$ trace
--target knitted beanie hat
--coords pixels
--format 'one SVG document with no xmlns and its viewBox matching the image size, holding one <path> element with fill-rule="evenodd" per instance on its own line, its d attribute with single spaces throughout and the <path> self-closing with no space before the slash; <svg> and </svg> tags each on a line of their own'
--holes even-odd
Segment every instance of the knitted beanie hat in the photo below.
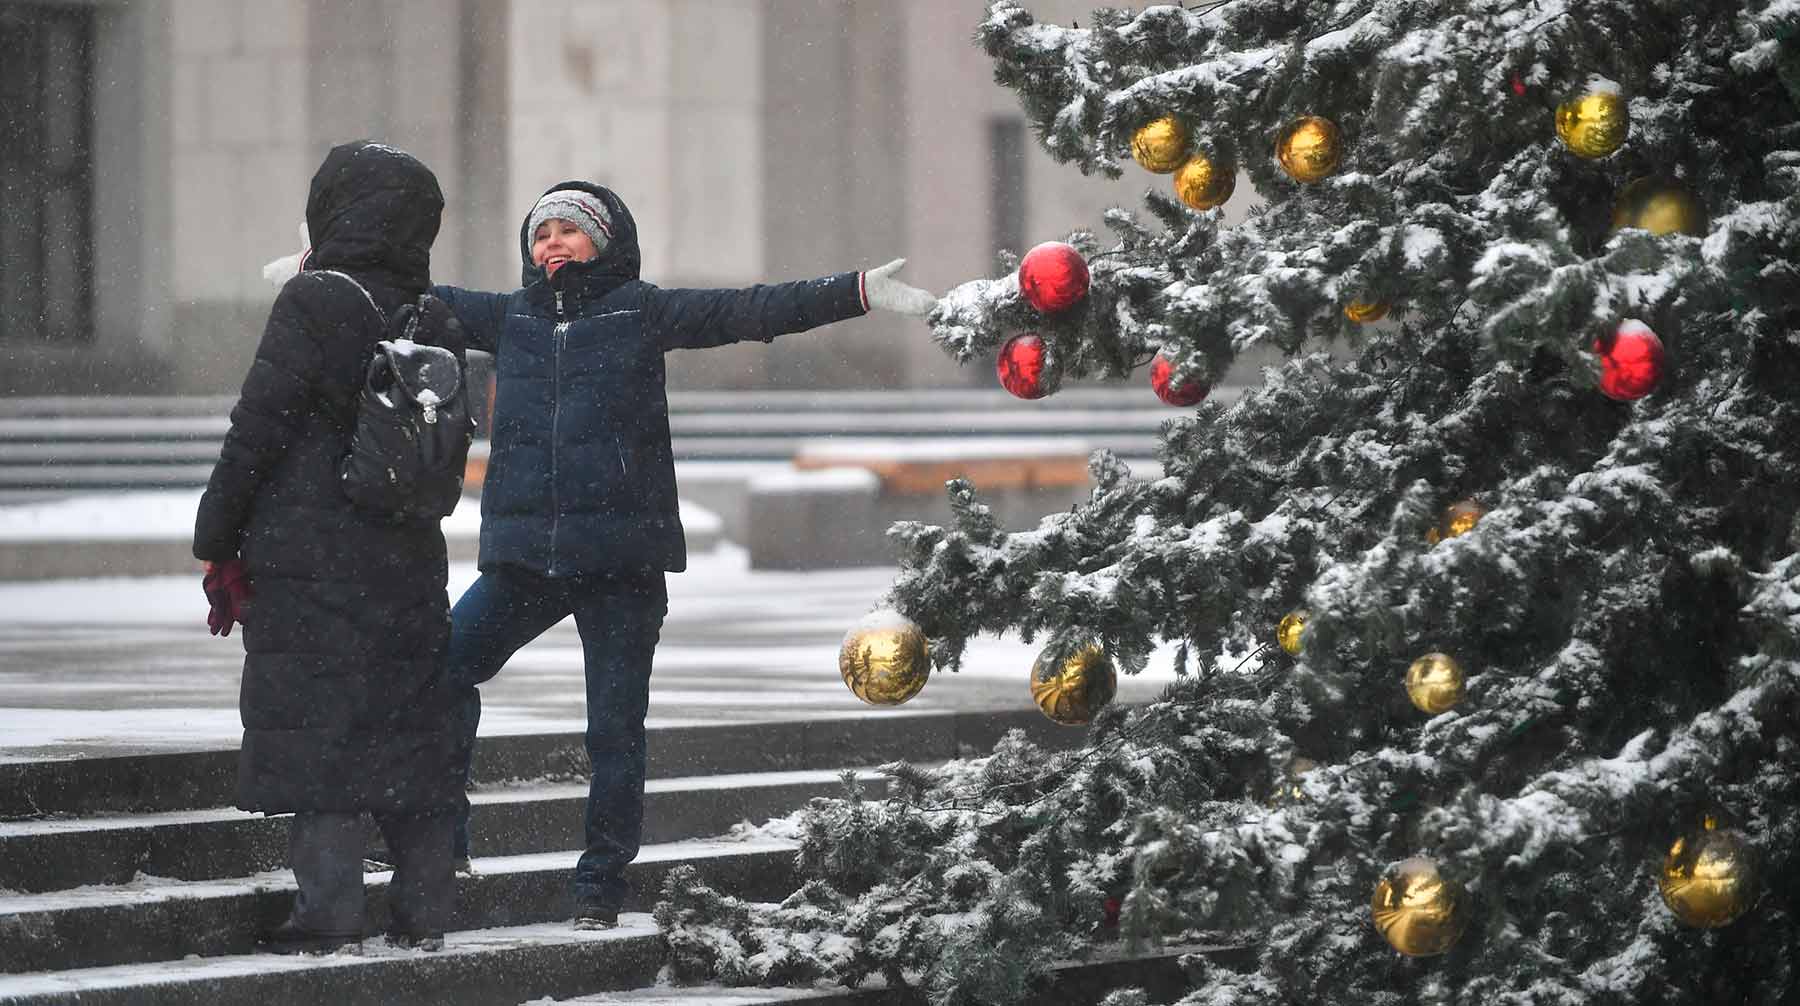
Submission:
<svg viewBox="0 0 1800 1006">
<path fill-rule="evenodd" d="M 577 189 L 558 189 L 545 194 L 535 205 L 529 216 L 526 231 L 527 235 L 535 235 L 540 224 L 549 219 L 555 218 L 567 221 L 583 232 L 594 244 L 596 251 L 604 250 L 611 236 L 610 218 L 604 205 L 598 197 Z"/>
</svg>

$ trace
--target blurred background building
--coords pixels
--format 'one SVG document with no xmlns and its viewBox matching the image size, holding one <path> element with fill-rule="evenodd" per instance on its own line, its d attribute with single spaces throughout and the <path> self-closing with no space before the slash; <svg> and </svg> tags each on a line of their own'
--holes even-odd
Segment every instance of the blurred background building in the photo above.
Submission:
<svg viewBox="0 0 1800 1006">
<path fill-rule="evenodd" d="M 940 293 L 962 280 L 995 274 L 995 254 L 1100 225 L 1100 211 L 1165 181 L 1134 170 L 1115 183 L 1053 164 L 1031 138 L 1011 93 L 992 83 L 989 59 L 970 39 L 986 5 L 973 0 L 0 0 L 0 395 L 218 395 L 236 391 L 275 290 L 259 276 L 262 263 L 294 250 L 310 176 L 333 143 L 375 137 L 413 151 L 437 172 L 449 202 L 433 269 L 438 281 L 502 290 L 518 284 L 517 226 L 538 193 L 560 179 L 588 178 L 613 186 L 632 207 L 642 234 L 645 279 L 667 286 L 735 286 L 868 267 L 904 254 L 912 261 L 903 277 Z M 800 337 L 671 358 L 672 387 L 750 389 L 993 386 L 991 367 L 954 365 L 917 322 L 883 316 Z M 1085 3 L 1047 0 L 1033 7 L 1046 21 L 1085 16 Z"/>
</svg>

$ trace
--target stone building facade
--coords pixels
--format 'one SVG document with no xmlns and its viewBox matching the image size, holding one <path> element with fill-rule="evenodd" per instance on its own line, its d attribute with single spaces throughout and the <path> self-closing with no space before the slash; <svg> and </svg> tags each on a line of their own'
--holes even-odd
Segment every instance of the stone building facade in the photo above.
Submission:
<svg viewBox="0 0 1800 1006">
<path fill-rule="evenodd" d="M 610 184 L 632 205 L 643 239 L 645 278 L 667 286 L 734 286 L 866 267 L 903 255 L 912 260 L 903 278 L 940 292 L 965 279 L 994 274 L 995 252 L 1098 226 L 1104 206 L 1127 203 L 1164 180 L 1133 171 L 1114 183 L 1053 164 L 1029 136 L 1013 94 L 993 84 L 989 60 L 969 39 L 984 5 L 963 0 L 0 0 L 0 215 L 0 394 L 229 394 L 242 376 L 274 291 L 260 276 L 261 263 L 292 251 L 311 173 L 332 143 L 372 136 L 413 151 L 437 171 L 450 204 L 433 262 L 437 280 L 493 289 L 517 284 L 517 224 L 541 189 L 569 177 Z M 949 362 L 917 322 L 877 317 L 774 343 L 674 355 L 670 383 L 683 388 L 919 387 L 991 383 L 991 369 Z M 1046 21 L 1084 15 L 1086 3 L 1048 0 L 1036 6 Z"/>
</svg>

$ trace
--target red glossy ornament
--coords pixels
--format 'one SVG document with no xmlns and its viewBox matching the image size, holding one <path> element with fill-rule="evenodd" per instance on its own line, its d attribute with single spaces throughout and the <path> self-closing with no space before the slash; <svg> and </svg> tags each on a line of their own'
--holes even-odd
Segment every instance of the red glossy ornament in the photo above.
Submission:
<svg viewBox="0 0 1800 1006">
<path fill-rule="evenodd" d="M 1167 404 L 1176 407 L 1185 407 L 1197 404 L 1209 394 L 1211 388 L 1204 382 L 1192 378 L 1172 386 L 1174 364 L 1165 356 L 1159 352 L 1152 362 L 1150 370 L 1151 385 L 1157 397 Z"/>
<path fill-rule="evenodd" d="M 1038 334 L 1024 333 L 1011 338 L 1002 347 L 996 360 L 996 370 L 1001 385 L 1015 397 L 1028 400 L 1040 399 L 1053 393 L 1060 384 L 1060 375 L 1049 365 L 1047 345 Z"/>
<path fill-rule="evenodd" d="M 1032 248 L 1021 262 L 1018 274 L 1020 289 L 1028 303 L 1042 313 L 1055 313 L 1068 309 L 1081 301 L 1088 292 L 1090 280 L 1088 266 L 1079 252 L 1071 245 L 1061 242 L 1045 242 Z"/>
<path fill-rule="evenodd" d="M 1527 92 L 1527 86 L 1522 78 L 1518 73 L 1512 74 L 1510 83 L 1512 91 L 1517 97 L 1524 97 Z"/>
<path fill-rule="evenodd" d="M 1615 333 L 1598 338 L 1593 346 L 1600 359 L 1602 372 L 1599 383 L 1600 390 L 1610 398 L 1620 401 L 1632 401 L 1648 395 L 1663 378 L 1666 368 L 1666 357 L 1663 345 L 1658 336 L 1641 321 L 1627 320 L 1622 322 Z"/>
</svg>

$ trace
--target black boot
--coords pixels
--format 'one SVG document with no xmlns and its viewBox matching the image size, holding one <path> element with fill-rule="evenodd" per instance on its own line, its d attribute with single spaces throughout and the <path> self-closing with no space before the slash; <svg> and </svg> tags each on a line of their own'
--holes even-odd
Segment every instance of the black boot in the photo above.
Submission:
<svg viewBox="0 0 1800 1006">
<path fill-rule="evenodd" d="M 444 944 L 443 934 L 413 934 L 398 930 L 390 930 L 385 934 L 384 941 L 390 946 L 402 949 L 412 949 L 427 952 L 442 951 Z"/>
<path fill-rule="evenodd" d="M 287 955 L 304 954 L 326 954 L 344 950 L 360 954 L 362 937 L 361 933 L 330 933 L 314 931 L 300 926 L 290 918 L 259 939 L 257 947 L 258 952 Z"/>
<path fill-rule="evenodd" d="M 596 899 L 579 898 L 574 923 L 574 929 L 587 931 L 611 929 L 617 927 L 619 911 L 616 906 L 603 903 Z"/>
</svg>

